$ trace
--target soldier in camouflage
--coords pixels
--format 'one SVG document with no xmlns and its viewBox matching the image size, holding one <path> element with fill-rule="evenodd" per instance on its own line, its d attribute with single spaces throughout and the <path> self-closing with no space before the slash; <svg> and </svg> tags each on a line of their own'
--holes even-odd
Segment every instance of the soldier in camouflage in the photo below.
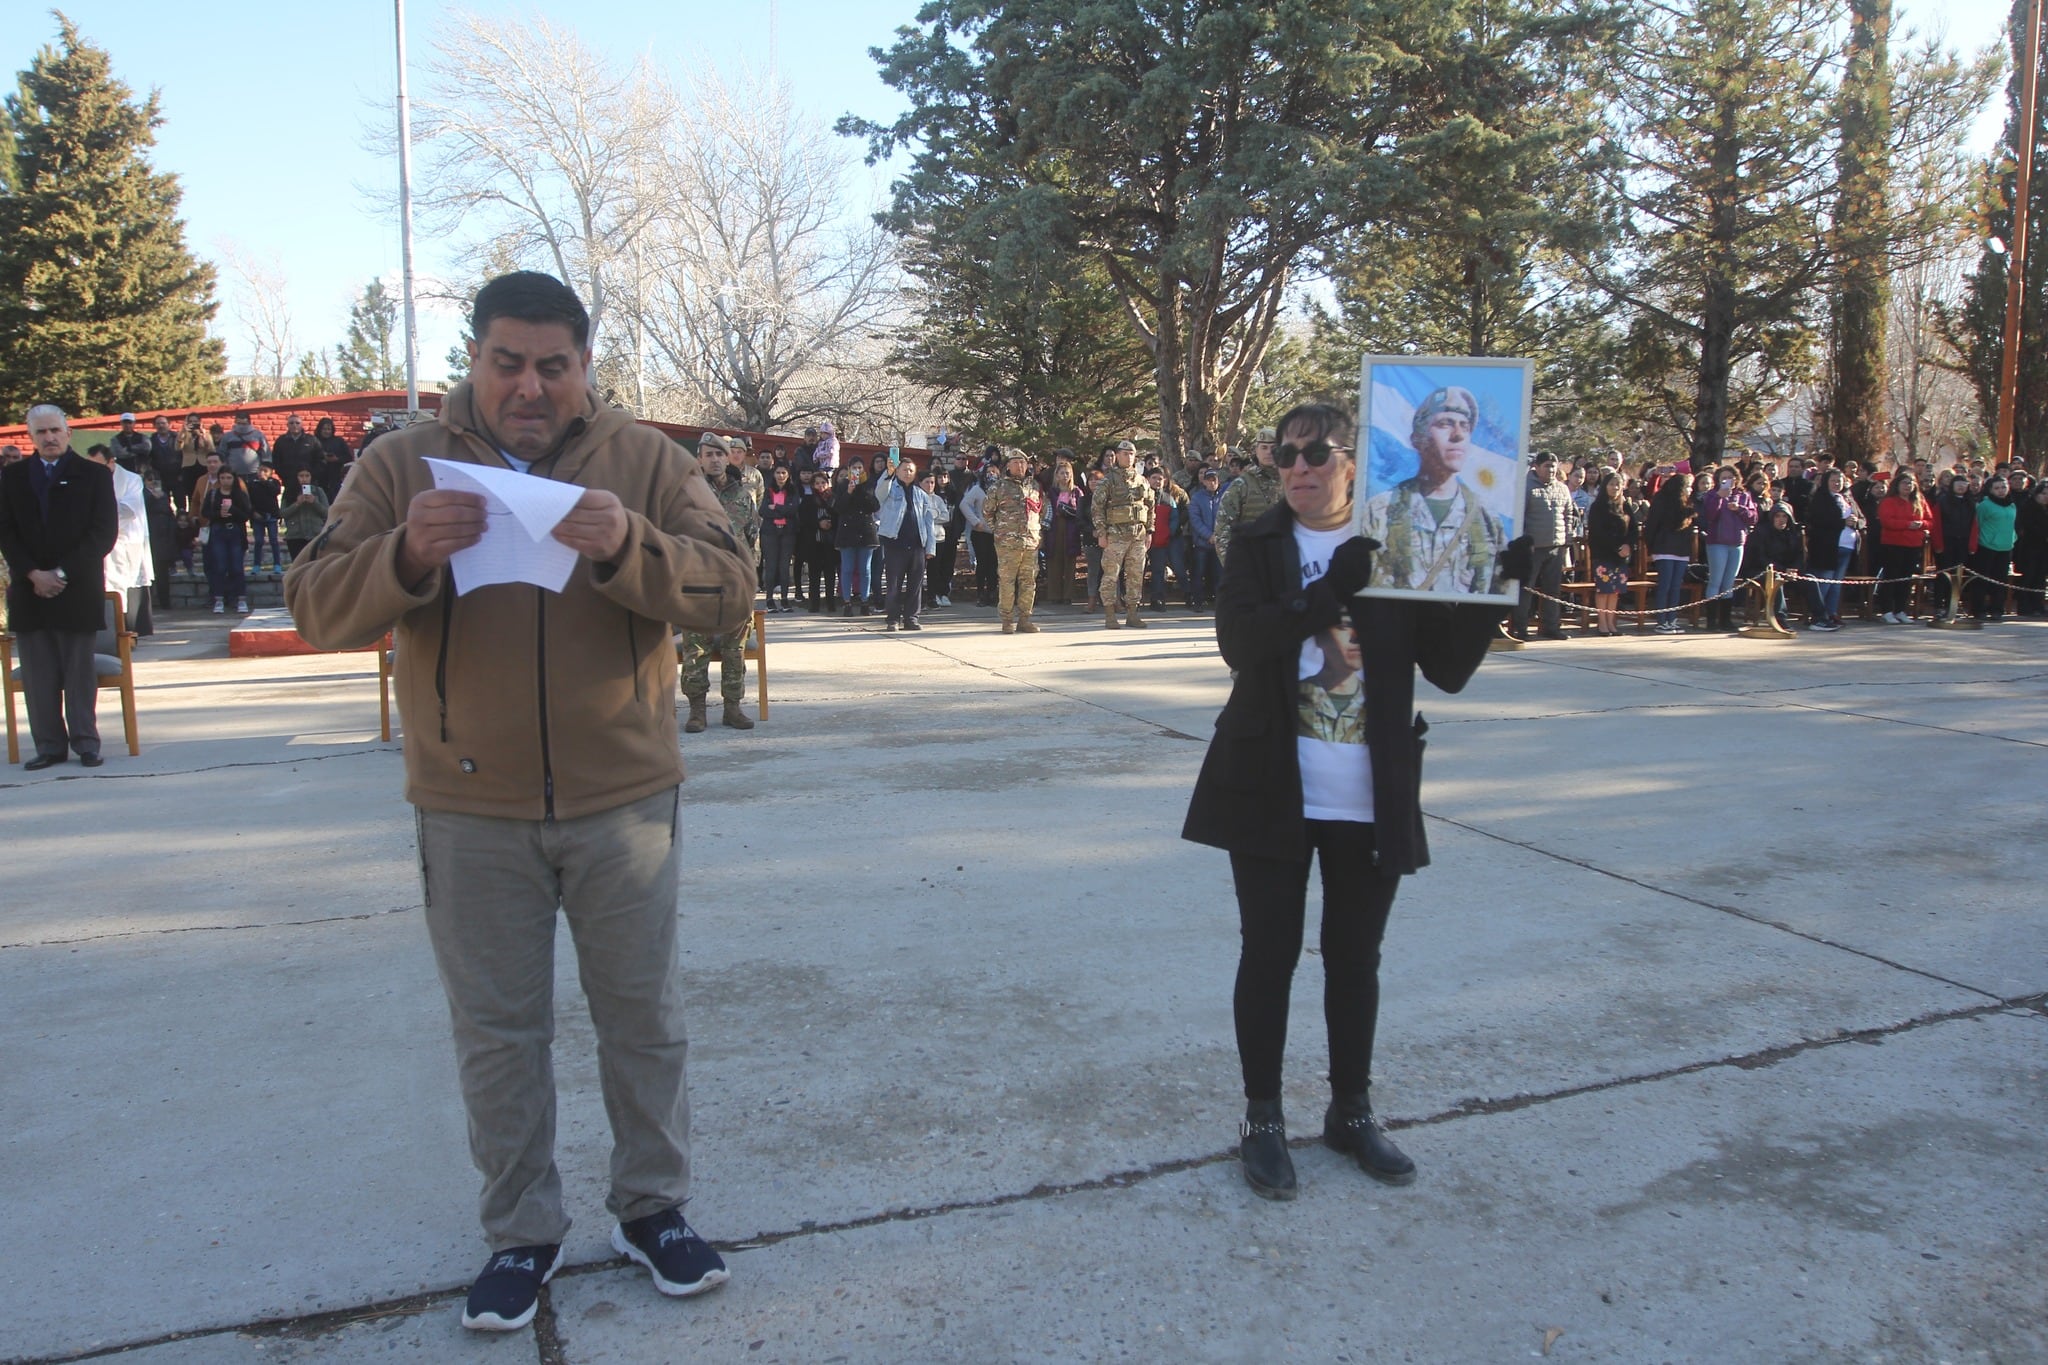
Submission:
<svg viewBox="0 0 2048 1365">
<path fill-rule="evenodd" d="M 680 689 L 690 705 L 684 733 L 701 733 L 706 727 L 710 659 L 714 653 L 719 659 L 723 725 L 742 730 L 754 728 L 741 706 L 745 681 L 744 650 L 751 631 L 751 622 L 722 636 L 690 631 L 679 636 Z M 733 536 L 759 564 L 758 506 L 740 470 L 729 467 L 729 450 L 725 438 L 707 430 L 699 441 L 698 462 L 725 512 Z"/>
<path fill-rule="evenodd" d="M 1146 623 L 1137 615 L 1142 597 L 1146 559 L 1154 527 L 1154 492 L 1146 480 L 1135 473 L 1136 447 L 1126 439 L 1115 447 L 1110 464 L 1092 502 L 1092 525 L 1103 556 L 1100 594 L 1107 628 L 1114 629 L 1122 625 L 1142 628 Z M 1120 587 L 1125 603 L 1125 616 L 1120 623 L 1117 608 Z"/>
<path fill-rule="evenodd" d="M 1274 465 L 1275 432 L 1271 427 L 1258 430 L 1254 445 L 1254 463 L 1235 479 L 1223 493 L 1217 513 L 1213 544 L 1219 563 L 1226 563 L 1230 536 L 1239 527 L 1248 524 L 1280 500 L 1280 473 Z"/>
<path fill-rule="evenodd" d="M 997 599 L 1002 633 L 1037 633 L 1039 628 L 1031 620 L 1035 600 L 1038 554 L 1044 515 L 1044 494 L 1029 474 L 1029 458 L 1023 450 L 1011 446 L 1003 450 L 1004 476 L 985 496 L 981 516 L 991 527 L 997 555 Z"/>
</svg>

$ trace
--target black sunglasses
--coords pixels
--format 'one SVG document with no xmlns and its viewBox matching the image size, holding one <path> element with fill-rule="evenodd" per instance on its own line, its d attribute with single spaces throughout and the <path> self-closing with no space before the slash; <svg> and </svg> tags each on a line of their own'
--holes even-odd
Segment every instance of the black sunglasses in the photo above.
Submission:
<svg viewBox="0 0 2048 1365">
<path fill-rule="evenodd" d="M 1325 465 L 1333 454 L 1349 453 L 1349 447 L 1333 445 L 1321 439 L 1299 448 L 1288 445 L 1281 445 L 1274 451 L 1274 464 L 1283 469 L 1292 467 L 1298 457 L 1312 468 L 1319 468 Z"/>
</svg>

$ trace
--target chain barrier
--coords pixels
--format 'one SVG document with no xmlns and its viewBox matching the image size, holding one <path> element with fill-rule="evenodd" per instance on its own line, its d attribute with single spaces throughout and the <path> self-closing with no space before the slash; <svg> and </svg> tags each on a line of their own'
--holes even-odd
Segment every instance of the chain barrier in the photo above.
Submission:
<svg viewBox="0 0 2048 1365">
<path fill-rule="evenodd" d="M 1798 570 L 1774 570 L 1778 584 L 1803 583 L 1837 587 L 1873 587 L 1879 585 L 1947 581 L 1956 570 L 1926 571 L 1899 577 L 1864 577 L 1838 578 L 1814 575 Z M 1729 590 L 1711 597 L 1702 597 L 1673 607 L 1632 609 L 1614 608 L 1611 614 L 1617 618 L 1645 619 L 1688 611 L 1716 602 L 1736 598 L 1750 589 L 1763 587 L 1765 580 L 1759 577 L 1738 578 Z M 1555 596 L 1524 585 L 1521 590 L 1537 602 L 1551 603 L 1576 612 L 1595 610 L 1586 601 Z M 2005 588 L 2012 593 L 2048 594 L 2048 589 L 2013 585 L 1965 566 L 1956 566 L 1968 577 Z"/>
<path fill-rule="evenodd" d="M 1733 599 L 1749 587 L 1762 584 L 1761 578 L 1739 579 L 1729 590 L 1711 597 L 1702 597 L 1677 607 L 1634 609 L 1615 608 L 1612 613 L 1615 617 L 1645 618 L 1684 611 L 1714 602 Z M 1524 586 L 1521 590 L 1537 601 L 1551 603 L 1576 611 L 1594 609 L 1580 601 L 1558 597 Z"/>
</svg>

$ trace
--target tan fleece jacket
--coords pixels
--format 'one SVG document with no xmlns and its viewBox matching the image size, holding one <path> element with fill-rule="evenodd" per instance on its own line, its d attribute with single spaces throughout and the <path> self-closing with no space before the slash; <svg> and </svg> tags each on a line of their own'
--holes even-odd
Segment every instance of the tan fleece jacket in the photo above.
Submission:
<svg viewBox="0 0 2048 1365">
<path fill-rule="evenodd" d="M 369 648 L 395 627 L 397 692 L 405 729 L 406 799 L 425 808 L 506 818 L 571 819 L 631 802 L 677 784 L 683 777 L 676 726 L 674 629 L 728 632 L 749 618 L 755 586 L 753 566 L 689 453 L 664 436 L 593 400 L 555 455 L 535 464 L 532 475 L 610 490 L 628 509 L 628 538 L 613 565 L 580 560 L 562 594 L 517 584 L 486 586 L 459 598 L 445 567 L 410 588 L 396 570 L 410 499 L 434 486 L 424 456 L 506 467 L 494 443 L 475 426 L 470 386 L 464 382 L 446 396 L 439 421 L 381 437 L 357 460 L 317 538 L 286 573 L 285 596 L 300 635 L 319 649 Z"/>
</svg>

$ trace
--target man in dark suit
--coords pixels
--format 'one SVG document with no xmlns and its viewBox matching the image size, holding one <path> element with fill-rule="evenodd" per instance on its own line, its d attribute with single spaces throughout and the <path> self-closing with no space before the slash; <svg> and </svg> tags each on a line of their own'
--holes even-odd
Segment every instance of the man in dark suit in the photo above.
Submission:
<svg viewBox="0 0 2048 1365">
<path fill-rule="evenodd" d="M 118 513 L 110 469 L 72 453 L 67 416 L 52 404 L 30 407 L 26 419 L 35 454 L 0 471 L 0 549 L 11 571 L 8 602 L 11 624 L 17 638 L 35 756 L 23 766 L 33 772 L 64 762 L 73 750 L 87 768 L 102 763 L 96 720 L 97 684 L 93 657 L 95 636 L 105 625 L 104 560 L 117 539 Z"/>
</svg>

